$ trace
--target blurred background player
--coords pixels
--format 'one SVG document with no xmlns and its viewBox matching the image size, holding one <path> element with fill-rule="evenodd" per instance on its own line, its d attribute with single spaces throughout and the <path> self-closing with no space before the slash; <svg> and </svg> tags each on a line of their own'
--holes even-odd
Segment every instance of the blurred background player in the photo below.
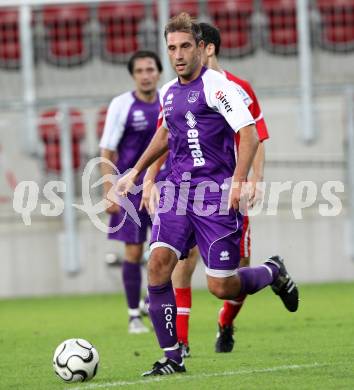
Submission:
<svg viewBox="0 0 354 390">
<path fill-rule="evenodd" d="M 162 66 L 159 57 L 152 51 L 138 51 L 130 59 L 128 63 L 128 70 L 134 80 L 136 89 L 115 97 L 108 108 L 103 135 L 100 142 L 101 156 L 116 165 L 120 173 L 124 173 L 128 169 L 134 166 L 146 148 L 155 132 L 160 107 L 157 86 L 162 70 Z M 128 216 L 123 225 L 117 232 L 108 234 L 109 239 L 118 240 L 125 243 L 125 258 L 122 265 L 122 277 L 128 306 L 129 322 L 128 333 L 145 333 L 149 329 L 142 323 L 139 307 L 141 284 L 141 260 L 143 252 L 143 245 L 146 240 L 147 230 L 151 222 L 146 210 L 138 211 L 141 200 L 141 193 L 134 195 L 130 193 L 129 198 L 137 210 L 141 224 L 141 228 Z M 107 196 L 113 184 L 107 179 L 104 183 L 104 196 L 107 201 L 107 212 L 110 216 L 109 227 L 118 226 L 124 216 L 117 204 L 110 202 Z M 115 174 L 112 166 L 103 160 L 101 164 L 101 170 L 102 176 Z"/>
<path fill-rule="evenodd" d="M 202 60 L 204 65 L 225 75 L 226 78 L 234 82 L 242 88 L 243 98 L 256 123 L 256 127 L 260 142 L 257 151 L 252 167 L 252 173 L 249 180 L 252 186 L 252 193 L 251 198 L 255 198 L 256 183 L 263 181 L 265 154 L 263 142 L 269 137 L 266 125 L 255 92 L 247 81 L 239 78 L 221 68 L 217 59 L 221 44 L 221 37 L 218 29 L 207 23 L 199 23 L 205 45 Z M 198 258 L 198 250 L 196 246 L 190 252 L 187 259 L 178 261 L 173 273 L 172 278 L 176 298 L 177 312 L 177 335 L 184 357 L 190 357 L 189 338 L 189 320 L 192 302 L 191 291 L 191 282 Z M 241 309 L 246 296 L 242 296 L 234 300 L 226 300 L 219 313 L 217 337 L 215 347 L 215 352 L 231 352 L 234 345 L 234 340 L 233 336 L 234 330 L 233 322 Z M 157 173 L 166 156 L 164 156 L 151 167 L 147 171 L 144 181 L 147 185 L 144 185 L 143 201 L 147 208 L 154 211 L 153 206 L 159 200 L 156 196 L 157 192 L 150 193 Z M 242 237 L 240 247 L 240 268 L 249 266 L 251 247 L 249 217 L 244 215 Z M 235 142 L 239 144 L 238 135 Z"/>
</svg>

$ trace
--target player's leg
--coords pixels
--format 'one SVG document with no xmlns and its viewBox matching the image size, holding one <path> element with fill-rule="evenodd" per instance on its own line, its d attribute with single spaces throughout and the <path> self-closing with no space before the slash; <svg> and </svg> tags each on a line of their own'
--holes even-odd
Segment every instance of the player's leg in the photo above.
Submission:
<svg viewBox="0 0 354 390">
<path fill-rule="evenodd" d="M 149 304 L 149 313 L 160 347 L 164 352 L 164 357 L 158 361 L 154 363 L 152 369 L 144 373 L 143 376 L 160 375 L 171 374 L 175 372 L 185 372 L 183 360 L 177 339 L 176 322 L 177 311 L 175 297 L 172 284 L 171 277 L 174 268 L 177 262 L 177 257 L 176 252 L 166 247 L 155 247 L 152 251 L 148 263 L 148 282 Z"/>
<path fill-rule="evenodd" d="M 296 311 L 298 306 L 298 291 L 296 286 L 287 272 L 282 259 L 278 256 L 271 257 L 260 266 L 254 267 L 247 267 L 238 269 L 240 252 L 239 247 L 241 235 L 242 217 L 239 213 L 231 210 L 228 215 L 221 215 L 217 213 L 201 218 L 194 216 L 193 225 L 195 232 L 197 243 L 206 266 L 207 279 L 209 290 L 217 297 L 221 299 L 233 300 L 245 294 L 253 294 L 268 286 L 272 286 L 273 291 L 280 297 L 286 307 L 290 311 Z"/>
<path fill-rule="evenodd" d="M 121 221 L 125 218 L 124 224 L 118 231 L 112 230 L 108 237 L 125 243 L 125 248 L 124 259 L 122 263 L 122 280 L 124 288 L 128 307 L 129 323 L 128 329 L 129 333 L 145 333 L 149 331 L 144 325 L 141 319 L 140 314 L 139 305 L 142 279 L 141 274 L 141 261 L 143 250 L 143 244 L 146 240 L 149 219 L 147 213 L 143 211 L 137 213 L 140 221 L 140 226 L 135 223 L 135 221 L 130 218 L 125 217 L 125 211 L 123 208 L 120 212 L 111 216 L 110 227 L 120 226 Z M 136 196 L 131 196 L 130 199 L 136 208 L 140 199 Z"/>
<path fill-rule="evenodd" d="M 243 295 L 233 300 L 225 300 L 222 307 L 219 312 L 218 319 L 218 331 L 216 337 L 215 348 L 215 352 L 222 353 L 232 352 L 235 343 L 234 336 L 234 321 L 238 315 L 243 305 L 247 295 Z M 244 216 L 243 219 L 242 235 L 240 245 L 240 259 L 239 268 L 248 267 L 250 266 L 250 257 L 251 249 L 250 228 L 248 216 Z"/>
<path fill-rule="evenodd" d="M 189 357 L 190 353 L 188 336 L 189 332 L 189 320 L 192 302 L 191 289 L 191 279 L 196 266 L 199 254 L 197 247 L 196 246 L 190 250 L 187 258 L 178 261 L 172 275 L 172 281 L 175 293 L 177 309 L 177 319 L 176 321 L 178 341 L 182 349 L 182 357 Z"/>
<path fill-rule="evenodd" d="M 125 259 L 122 265 L 122 278 L 128 307 L 129 323 L 128 332 L 134 334 L 145 333 L 149 331 L 147 327 L 143 323 L 141 317 L 139 305 L 140 299 L 142 279 L 141 272 L 141 259 L 143 251 L 143 244 L 133 244 L 125 243 Z"/>
<path fill-rule="evenodd" d="M 297 286 L 291 278 L 286 269 L 282 258 L 278 256 L 272 256 L 260 266 L 237 269 L 234 270 L 234 274 L 228 274 L 221 276 L 224 273 L 218 273 L 211 275 L 207 275 L 209 290 L 217 297 L 221 299 L 234 299 L 245 294 L 253 294 L 270 285 L 275 294 L 279 295 L 285 306 L 289 311 L 293 312 L 297 310 L 299 298 Z"/>
<path fill-rule="evenodd" d="M 148 263 L 148 277 L 149 311 L 150 317 L 160 346 L 164 353 L 164 357 L 153 365 L 152 369 L 144 373 L 143 376 L 160 375 L 171 374 L 177 372 L 185 372 L 183 360 L 177 338 L 176 323 L 177 310 L 176 306 L 176 302 L 171 279 L 173 270 L 185 247 L 186 240 L 191 234 L 191 228 L 190 223 L 186 215 L 176 215 L 176 209 L 177 201 L 170 211 L 156 215 L 153 223 L 150 249 L 152 249 Z M 163 197 L 160 198 L 160 205 L 164 201 Z"/>
</svg>

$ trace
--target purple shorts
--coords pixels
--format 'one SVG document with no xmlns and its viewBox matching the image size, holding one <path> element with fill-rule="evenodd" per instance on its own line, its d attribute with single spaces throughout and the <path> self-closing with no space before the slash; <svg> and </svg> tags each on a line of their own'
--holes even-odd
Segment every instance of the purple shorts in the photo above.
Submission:
<svg viewBox="0 0 354 390">
<path fill-rule="evenodd" d="M 189 200 L 186 203 L 185 215 L 178 215 L 177 210 L 177 199 L 174 199 L 172 207 L 169 211 L 163 212 L 158 212 L 154 219 L 150 246 L 151 250 L 160 247 L 166 247 L 174 251 L 178 259 L 184 259 L 188 254 L 189 250 L 197 244 L 204 262 L 207 274 L 216 277 L 226 277 L 236 274 L 240 259 L 240 242 L 242 234 L 242 228 L 243 218 L 240 213 L 232 209 L 225 215 L 219 212 L 219 200 L 204 200 L 204 206 L 213 207 L 217 209 L 209 215 L 198 215 L 193 208 L 193 201 Z M 160 200 L 160 208 L 163 207 L 164 199 L 163 195 Z"/>
<path fill-rule="evenodd" d="M 151 219 L 146 210 L 139 211 L 142 193 L 135 194 L 137 195 L 129 194 L 128 199 L 132 202 L 136 210 L 141 223 L 140 227 L 129 214 L 126 215 L 126 219 L 124 223 L 120 229 L 116 232 L 112 233 L 108 233 L 108 238 L 121 241 L 130 244 L 140 244 L 145 242 L 147 237 L 147 231 L 151 224 Z M 119 213 L 113 214 L 111 215 L 109 225 L 112 228 L 117 227 L 122 221 L 126 213 L 126 211 L 122 208 Z"/>
</svg>

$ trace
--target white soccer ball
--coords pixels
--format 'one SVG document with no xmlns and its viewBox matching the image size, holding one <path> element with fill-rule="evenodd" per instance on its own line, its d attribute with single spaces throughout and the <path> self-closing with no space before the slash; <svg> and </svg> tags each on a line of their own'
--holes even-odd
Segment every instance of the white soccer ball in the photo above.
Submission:
<svg viewBox="0 0 354 390">
<path fill-rule="evenodd" d="M 62 379 L 67 382 L 71 382 L 86 381 L 92 379 L 96 374 L 99 361 L 99 356 L 97 350 L 87 341 L 83 339 L 68 339 L 61 343 L 55 350 L 53 358 L 53 367 L 56 374 Z"/>
</svg>

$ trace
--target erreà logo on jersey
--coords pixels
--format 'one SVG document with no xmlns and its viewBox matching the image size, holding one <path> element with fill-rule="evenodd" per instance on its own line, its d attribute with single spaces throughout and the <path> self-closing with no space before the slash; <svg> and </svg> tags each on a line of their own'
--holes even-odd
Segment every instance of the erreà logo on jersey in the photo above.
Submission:
<svg viewBox="0 0 354 390">
<path fill-rule="evenodd" d="M 223 104 L 227 112 L 229 112 L 233 111 L 233 110 L 229 102 L 226 97 L 227 96 L 223 91 L 219 90 L 220 91 L 217 91 L 215 95 L 217 99 L 221 101 Z"/>
<path fill-rule="evenodd" d="M 165 105 L 171 105 L 172 103 L 173 97 L 174 97 L 173 93 L 169 93 L 167 96 L 165 103 Z"/>
<path fill-rule="evenodd" d="M 226 250 L 222 251 L 221 250 L 220 257 L 220 261 L 226 261 L 230 260 L 230 255 L 228 251 Z"/>
</svg>

